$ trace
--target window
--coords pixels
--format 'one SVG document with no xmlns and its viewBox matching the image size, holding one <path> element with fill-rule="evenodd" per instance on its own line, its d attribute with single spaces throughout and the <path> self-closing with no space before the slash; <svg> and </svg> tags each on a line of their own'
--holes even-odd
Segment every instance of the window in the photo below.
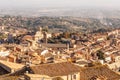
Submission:
<svg viewBox="0 0 120 80">
<path fill-rule="evenodd" d="M 76 75 L 73 75 L 73 79 L 77 80 L 76 79 Z"/>
</svg>

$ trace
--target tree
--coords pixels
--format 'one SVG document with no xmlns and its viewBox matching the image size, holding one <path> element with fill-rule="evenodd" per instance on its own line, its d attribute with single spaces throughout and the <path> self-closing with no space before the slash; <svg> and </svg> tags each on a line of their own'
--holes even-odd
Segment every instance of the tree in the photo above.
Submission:
<svg viewBox="0 0 120 80">
<path fill-rule="evenodd" d="M 104 53 L 100 50 L 98 50 L 97 53 L 98 59 L 104 60 L 105 58 L 104 57 Z"/>
<path fill-rule="evenodd" d="M 48 30 L 48 26 L 45 26 L 43 29 L 43 31 L 48 32 L 49 28 Z"/>
<path fill-rule="evenodd" d="M 70 38 L 70 33 L 68 32 L 64 32 L 63 35 L 64 38 Z"/>
</svg>

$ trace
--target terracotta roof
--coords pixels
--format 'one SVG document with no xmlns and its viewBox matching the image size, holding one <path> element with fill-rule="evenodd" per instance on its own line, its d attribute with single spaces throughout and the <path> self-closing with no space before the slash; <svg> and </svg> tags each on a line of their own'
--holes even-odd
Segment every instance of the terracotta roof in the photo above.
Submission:
<svg viewBox="0 0 120 80">
<path fill-rule="evenodd" d="M 67 48 L 67 45 L 65 44 L 46 44 L 42 43 L 41 45 L 49 48 Z"/>
<path fill-rule="evenodd" d="M 22 39 L 23 40 L 33 40 L 33 36 L 29 35 L 25 35 Z"/>
<path fill-rule="evenodd" d="M 93 67 L 81 68 L 80 73 L 80 77 L 81 79 L 79 80 L 93 80 L 90 78 L 93 78 L 95 76 L 100 77 L 98 76 L 103 76 L 107 78 L 107 80 L 119 80 L 120 79 L 120 75 L 113 71 L 109 69 L 107 65 L 101 65 Z"/>
<path fill-rule="evenodd" d="M 0 60 L 7 61 L 7 57 L 1 57 L 0 55 Z"/>
<path fill-rule="evenodd" d="M 15 71 L 22 68 L 23 66 L 24 68 L 24 65 L 15 63 L 4 61 L 0 60 L 0 65 L 4 65 L 6 67 L 10 69 L 14 69 Z"/>
<path fill-rule="evenodd" d="M 0 76 L 0 80 L 19 80 L 19 77 L 18 76 L 14 76 L 2 75 L 4 76 Z"/>
<path fill-rule="evenodd" d="M 32 70 L 32 73 L 37 74 L 43 75 L 47 75 L 51 77 L 56 76 L 60 76 L 67 75 L 72 73 L 79 72 L 80 69 L 78 68 L 81 68 L 71 63 L 65 62 L 61 63 L 56 63 L 48 64 L 44 64 L 37 66 L 33 66 L 29 68 Z"/>
</svg>

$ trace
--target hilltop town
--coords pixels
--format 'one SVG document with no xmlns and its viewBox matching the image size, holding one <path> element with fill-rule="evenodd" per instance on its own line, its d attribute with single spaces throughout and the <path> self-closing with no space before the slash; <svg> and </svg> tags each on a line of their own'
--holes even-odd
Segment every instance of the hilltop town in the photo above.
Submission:
<svg viewBox="0 0 120 80">
<path fill-rule="evenodd" d="M 7 27 L 10 25 L 1 25 L 0 28 L 0 80 L 119 80 L 120 78 L 120 29 L 113 29 L 106 31 L 81 33 L 77 31 L 75 32 L 71 32 L 67 31 L 65 32 L 59 31 L 53 32 L 49 32 L 49 28 L 47 26 L 43 27 L 40 26 L 35 28 L 15 27 Z"/>
</svg>

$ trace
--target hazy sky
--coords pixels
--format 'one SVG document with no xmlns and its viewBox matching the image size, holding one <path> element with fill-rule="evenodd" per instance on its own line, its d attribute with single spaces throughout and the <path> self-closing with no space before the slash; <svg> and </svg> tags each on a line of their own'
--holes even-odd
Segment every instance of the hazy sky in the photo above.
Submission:
<svg viewBox="0 0 120 80">
<path fill-rule="evenodd" d="M 0 0 L 0 5 L 1 9 L 3 7 L 7 8 L 18 7 L 24 8 L 22 7 L 75 7 L 80 6 L 89 7 L 87 6 L 96 7 L 116 7 L 120 8 L 120 0 Z"/>
</svg>

